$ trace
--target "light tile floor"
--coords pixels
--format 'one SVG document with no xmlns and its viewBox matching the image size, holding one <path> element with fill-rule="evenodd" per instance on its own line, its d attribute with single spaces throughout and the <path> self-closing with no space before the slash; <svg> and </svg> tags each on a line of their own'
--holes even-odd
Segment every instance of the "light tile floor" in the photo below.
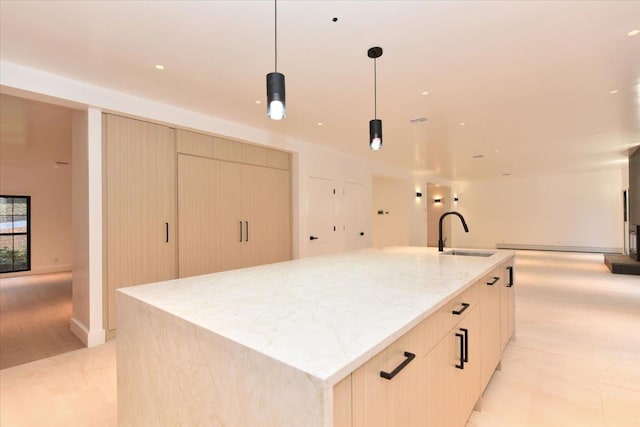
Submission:
<svg viewBox="0 0 640 427">
<path fill-rule="evenodd" d="M 604 265 L 602 255 L 585 254 L 518 251 L 516 267 L 516 340 L 509 343 L 503 357 L 502 370 L 496 372 L 483 398 L 481 412 L 473 412 L 466 427 L 640 427 L 640 276 L 611 275 Z M 59 426 L 113 426 L 117 425 L 115 340 L 104 345 L 76 351 L 0 371 L 0 425 L 4 427 Z"/>
<path fill-rule="evenodd" d="M 516 339 L 509 343 L 502 360 L 502 370 L 495 373 L 482 401 L 482 411 L 473 413 L 466 427 L 571 426 L 640 427 L 640 276 L 612 275 L 605 266 L 601 255 L 589 254 L 519 251 L 517 255 L 516 300 Z"/>
</svg>

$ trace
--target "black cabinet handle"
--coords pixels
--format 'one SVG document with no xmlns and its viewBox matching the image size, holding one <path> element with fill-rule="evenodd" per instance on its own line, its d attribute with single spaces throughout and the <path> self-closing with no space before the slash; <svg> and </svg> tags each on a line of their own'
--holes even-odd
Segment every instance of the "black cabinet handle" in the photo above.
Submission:
<svg viewBox="0 0 640 427">
<path fill-rule="evenodd" d="M 459 310 L 454 310 L 453 309 L 452 314 L 456 315 L 460 315 L 471 305 L 467 303 L 464 303 L 464 302 L 460 304 L 462 304 L 462 308 Z"/>
<path fill-rule="evenodd" d="M 319 239 L 318 237 L 314 236 L 310 236 L 310 239 L 311 241 Z"/>
<path fill-rule="evenodd" d="M 404 354 L 405 360 L 399 365 L 390 373 L 384 371 L 380 371 L 380 376 L 385 379 L 390 380 L 394 377 L 403 369 L 415 358 L 415 354 L 408 352 L 405 351 Z"/>
<path fill-rule="evenodd" d="M 499 281 L 500 278 L 494 276 L 492 281 L 488 282 L 486 282 L 487 285 L 492 286 Z"/>
<path fill-rule="evenodd" d="M 514 283 L 513 270 L 513 266 L 508 266 L 507 269 L 509 272 L 509 282 L 507 285 L 507 287 L 513 287 Z"/>
<path fill-rule="evenodd" d="M 460 329 L 464 334 L 464 353 L 463 360 L 466 364 L 467 363 L 469 362 L 468 357 L 468 331 L 469 333 L 468 329 L 464 328 L 460 328 Z"/>
<path fill-rule="evenodd" d="M 239 221 L 240 229 L 240 242 L 243 242 L 243 226 L 242 221 Z"/>
<path fill-rule="evenodd" d="M 456 368 L 460 369 L 464 369 L 464 362 L 465 364 L 464 355 L 464 338 L 463 334 L 457 333 L 454 335 L 459 338 L 460 338 L 460 354 L 459 361 L 460 363 L 455 365 Z"/>
<path fill-rule="evenodd" d="M 167 221 L 165 224 L 165 242 L 169 243 L 169 224 Z"/>
<path fill-rule="evenodd" d="M 245 221 L 246 229 L 246 234 L 245 241 L 248 242 L 249 240 L 249 230 L 248 221 Z"/>
</svg>

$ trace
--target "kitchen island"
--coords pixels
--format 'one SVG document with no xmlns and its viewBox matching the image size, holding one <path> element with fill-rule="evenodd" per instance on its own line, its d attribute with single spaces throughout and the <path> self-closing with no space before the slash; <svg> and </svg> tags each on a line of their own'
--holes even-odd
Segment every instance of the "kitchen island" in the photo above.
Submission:
<svg viewBox="0 0 640 427">
<path fill-rule="evenodd" d="M 513 251 L 497 250 L 489 257 L 443 255 L 433 248 L 411 247 L 391 247 L 310 258 L 120 289 L 117 296 L 118 331 L 117 346 L 118 416 L 120 426 L 300 426 L 334 426 L 334 387 L 391 344 L 411 331 L 513 256 Z"/>
</svg>

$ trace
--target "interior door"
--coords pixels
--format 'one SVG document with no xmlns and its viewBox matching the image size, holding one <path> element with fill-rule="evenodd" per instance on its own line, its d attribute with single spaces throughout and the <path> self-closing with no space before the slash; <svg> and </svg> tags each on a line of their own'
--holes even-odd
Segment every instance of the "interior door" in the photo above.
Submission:
<svg viewBox="0 0 640 427">
<path fill-rule="evenodd" d="M 363 248 L 368 246 L 368 236 L 365 235 L 368 230 L 367 213 L 369 209 L 365 209 L 365 199 L 364 188 L 363 184 L 346 182 L 343 191 L 343 208 L 344 218 L 343 231 L 345 234 L 345 245 L 347 250 Z"/>
<path fill-rule="evenodd" d="M 315 177 L 309 177 L 308 188 L 308 222 L 309 256 L 319 255 L 338 251 L 337 247 L 336 200 L 336 184 L 334 180 Z"/>
</svg>

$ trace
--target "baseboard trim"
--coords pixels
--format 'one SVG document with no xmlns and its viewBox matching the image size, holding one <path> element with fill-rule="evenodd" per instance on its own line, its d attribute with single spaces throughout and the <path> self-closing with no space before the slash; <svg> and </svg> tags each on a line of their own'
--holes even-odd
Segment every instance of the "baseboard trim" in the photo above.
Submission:
<svg viewBox="0 0 640 427">
<path fill-rule="evenodd" d="M 27 276 L 65 272 L 72 271 L 72 265 L 60 265 L 58 266 L 42 267 L 33 269 L 26 271 L 17 272 L 9 273 L 0 273 L 0 278 L 7 278 Z"/>
<path fill-rule="evenodd" d="M 90 347 L 96 346 L 105 343 L 105 330 L 101 329 L 94 331 L 90 332 L 81 322 L 74 318 L 71 318 L 70 323 L 70 330 L 85 346 Z"/>
<path fill-rule="evenodd" d="M 593 253 L 601 253 L 618 254 L 622 253 L 622 248 L 591 247 L 575 246 L 565 246 L 543 245 L 515 244 L 500 243 L 495 245 L 497 249 L 533 250 L 544 251 L 580 252 Z"/>
</svg>

